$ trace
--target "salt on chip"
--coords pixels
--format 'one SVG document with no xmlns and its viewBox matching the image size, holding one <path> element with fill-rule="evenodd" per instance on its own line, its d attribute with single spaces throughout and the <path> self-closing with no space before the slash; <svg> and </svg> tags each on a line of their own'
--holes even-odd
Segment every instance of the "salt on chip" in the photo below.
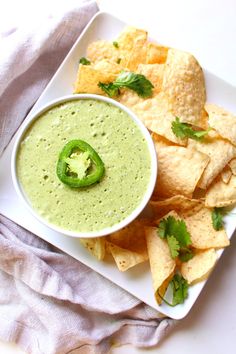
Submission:
<svg viewBox="0 0 236 354">
<path fill-rule="evenodd" d="M 226 233 L 224 229 L 218 231 L 214 229 L 212 222 L 212 210 L 207 208 L 202 205 L 202 207 L 197 209 L 195 208 L 183 211 L 179 211 L 179 215 L 185 222 L 188 230 L 191 236 L 192 245 L 194 248 L 201 249 L 217 248 L 221 248 L 225 247 L 229 245 L 229 240 Z"/>
<path fill-rule="evenodd" d="M 227 164 L 222 171 L 221 174 L 221 178 L 223 182 L 227 184 L 229 181 L 232 175 L 232 172 L 229 166 Z"/>
<path fill-rule="evenodd" d="M 231 160 L 228 164 L 231 170 L 233 175 L 236 175 L 236 158 L 235 158 Z"/>
<path fill-rule="evenodd" d="M 139 64 L 137 70 L 137 72 L 143 75 L 154 85 L 153 94 L 158 94 L 162 89 L 162 85 L 164 70 L 164 65 L 162 64 Z"/>
<path fill-rule="evenodd" d="M 134 266 L 147 260 L 148 258 L 145 235 L 144 224 L 140 220 L 136 220 L 130 224 L 126 227 L 106 237 L 107 246 L 109 251 L 112 255 L 120 271 L 125 271 L 130 268 Z"/>
<path fill-rule="evenodd" d="M 108 83 L 114 81 L 117 75 L 113 74 L 114 73 L 109 73 L 98 70 L 97 70 L 90 65 L 84 65 L 80 64 L 77 76 L 77 79 L 75 84 L 74 93 L 85 93 L 100 94 L 104 94 L 104 93 L 98 85 L 99 82 Z"/>
<path fill-rule="evenodd" d="M 210 157 L 210 161 L 204 172 L 198 185 L 200 188 L 205 189 L 209 186 L 214 179 L 223 169 L 232 158 L 236 156 L 236 148 L 229 142 L 219 137 L 219 135 L 212 129 L 208 134 L 203 141 L 196 141 L 189 138 L 188 146 L 208 155 Z"/>
<path fill-rule="evenodd" d="M 96 41 L 89 44 L 87 50 L 87 56 L 90 61 L 95 63 L 104 59 L 106 59 L 111 61 L 115 63 L 117 63 L 118 60 L 120 55 L 118 50 L 111 42 L 103 40 L 98 40 L 100 41 Z"/>
<path fill-rule="evenodd" d="M 194 125 L 198 125 L 205 103 L 206 98 L 205 87 L 203 72 L 199 64 L 192 54 L 174 49 L 169 49 L 166 61 L 162 87 L 164 92 L 168 96 L 171 106 L 172 113 L 179 118 L 182 122 L 186 122 Z"/>
<path fill-rule="evenodd" d="M 147 45 L 147 54 L 146 63 L 149 64 L 162 64 L 166 62 L 168 50 L 170 48 L 162 46 L 152 42 L 149 42 Z"/>
<path fill-rule="evenodd" d="M 186 279 L 189 284 L 192 284 L 202 280 L 206 278 L 209 274 L 213 268 L 217 260 L 217 255 L 214 249 L 207 249 L 209 250 L 202 251 L 196 254 L 193 258 L 188 261 L 181 264 L 180 273 L 181 271 L 182 276 Z"/>
<path fill-rule="evenodd" d="M 185 196 L 191 198 L 193 193 L 200 178 L 209 161 L 209 157 L 207 155 L 200 152 L 196 150 L 178 146 L 171 146 L 160 149 L 158 153 L 158 171 L 157 184 L 155 190 L 155 195 L 161 197 L 169 197 L 180 194 Z"/>
<path fill-rule="evenodd" d="M 174 260 L 172 259 L 169 248 L 167 242 L 159 237 L 157 233 L 157 228 L 151 227 L 147 227 L 145 230 L 147 245 L 149 259 L 152 277 L 154 290 L 156 299 L 159 304 L 160 304 L 162 300 L 158 294 L 159 290 L 164 286 L 165 289 L 168 285 L 165 282 L 173 273 L 176 265 Z"/>
<path fill-rule="evenodd" d="M 182 211 L 186 211 L 190 209 L 198 210 L 199 209 L 204 205 L 202 201 L 195 199 L 191 199 L 186 197 L 182 195 L 176 195 L 172 197 L 162 200 L 156 200 L 158 201 L 152 200 L 148 203 L 152 210 L 154 215 L 158 218 L 160 218 L 166 214 L 173 210 L 177 212 Z"/>
<path fill-rule="evenodd" d="M 212 185 L 211 185 L 206 194 L 205 205 L 208 207 L 223 207 L 231 205 L 235 203 L 236 203 L 236 176 L 232 175 L 229 182 L 226 184 L 220 179 L 222 178 L 217 178 Z"/>
<path fill-rule="evenodd" d="M 96 237 L 94 238 L 80 238 L 80 241 L 83 246 L 94 256 L 100 261 L 104 259 L 106 252 L 105 242 L 105 238 L 103 237 Z"/>
<path fill-rule="evenodd" d="M 228 140 L 233 144 L 236 145 L 236 116 L 231 113 L 228 112 L 222 108 L 216 105 L 212 104 L 206 104 L 205 108 L 209 115 L 209 125 L 214 129 L 224 138 Z"/>
</svg>

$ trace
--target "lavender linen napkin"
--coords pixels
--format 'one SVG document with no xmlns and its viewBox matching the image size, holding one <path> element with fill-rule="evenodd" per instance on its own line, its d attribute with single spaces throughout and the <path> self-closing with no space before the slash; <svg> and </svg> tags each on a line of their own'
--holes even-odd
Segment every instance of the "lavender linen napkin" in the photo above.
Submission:
<svg viewBox="0 0 236 354">
<path fill-rule="evenodd" d="M 27 353 L 39 354 L 90 353 L 106 354 L 113 343 L 118 345 L 130 343 L 136 346 L 148 347 L 157 344 L 174 322 L 143 303 L 84 265 L 70 257 L 6 218 L 0 214 L 0 339 L 17 342 Z M 18 29 L 3 35 L 0 50 L 8 49 L 0 59 L 0 153 L 2 152 L 30 108 L 44 88 L 85 25 L 98 9 L 95 1 L 77 1 L 77 6 L 69 8 L 63 15 L 45 19 L 41 30 L 25 32 Z"/>
</svg>

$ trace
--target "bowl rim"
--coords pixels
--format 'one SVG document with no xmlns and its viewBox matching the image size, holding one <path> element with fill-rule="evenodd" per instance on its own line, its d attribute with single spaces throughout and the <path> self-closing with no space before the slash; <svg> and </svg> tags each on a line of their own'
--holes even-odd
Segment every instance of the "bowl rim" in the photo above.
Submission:
<svg viewBox="0 0 236 354">
<path fill-rule="evenodd" d="M 116 101 L 111 98 L 94 94 L 72 94 L 70 95 L 62 96 L 49 102 L 33 114 L 29 114 L 18 130 L 15 143 L 14 144 L 11 159 L 11 173 L 13 184 L 17 194 L 34 217 L 40 221 L 43 224 L 53 230 L 68 236 L 76 238 L 91 238 L 105 236 L 120 230 L 132 222 L 144 209 L 151 197 L 156 183 L 158 166 L 157 160 L 157 156 L 154 143 L 148 130 L 137 116 L 128 108 L 119 102 Z M 110 227 L 107 227 L 98 231 L 84 232 L 79 232 L 67 230 L 62 228 L 49 222 L 40 215 L 31 205 L 23 188 L 20 184 L 20 182 L 17 176 L 17 155 L 23 137 L 30 126 L 44 113 L 54 107 L 63 103 L 75 100 L 83 100 L 86 99 L 91 99 L 108 103 L 117 107 L 126 112 L 139 128 L 147 143 L 151 161 L 151 171 L 150 178 L 147 189 L 141 201 L 135 209 L 128 216 L 118 223 Z"/>
</svg>

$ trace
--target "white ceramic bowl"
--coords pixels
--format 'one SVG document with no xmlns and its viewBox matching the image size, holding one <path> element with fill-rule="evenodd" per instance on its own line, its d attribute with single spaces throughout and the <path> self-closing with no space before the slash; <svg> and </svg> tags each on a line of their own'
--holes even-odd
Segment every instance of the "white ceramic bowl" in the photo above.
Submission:
<svg viewBox="0 0 236 354">
<path fill-rule="evenodd" d="M 16 142 L 15 143 L 12 154 L 11 167 L 13 183 L 17 193 L 32 214 L 45 225 L 56 231 L 72 237 L 98 237 L 107 235 L 119 230 L 133 221 L 143 210 L 147 204 L 153 192 L 155 186 L 157 175 L 157 158 L 155 148 L 151 137 L 148 131 L 141 121 L 136 116 L 133 112 L 123 105 L 112 99 L 102 96 L 90 94 L 75 94 L 73 95 L 68 95 L 52 101 L 36 113 L 28 118 L 22 125 L 17 134 Z M 114 225 L 95 232 L 82 232 L 84 233 L 70 231 L 59 227 L 50 223 L 37 213 L 31 205 L 18 179 L 16 171 L 17 157 L 18 151 L 22 138 L 29 127 L 34 121 L 46 111 L 57 105 L 68 101 L 77 100 L 80 99 L 93 99 L 109 103 L 119 108 L 127 113 L 138 126 L 147 143 L 151 159 L 151 173 L 148 187 L 140 203 L 132 213 L 120 222 Z"/>
</svg>

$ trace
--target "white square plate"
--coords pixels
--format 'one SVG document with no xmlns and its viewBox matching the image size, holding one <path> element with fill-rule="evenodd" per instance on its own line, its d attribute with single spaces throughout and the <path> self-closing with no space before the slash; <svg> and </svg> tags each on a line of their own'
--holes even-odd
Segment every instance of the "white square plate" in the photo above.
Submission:
<svg viewBox="0 0 236 354">
<path fill-rule="evenodd" d="M 0 160 L 0 213 L 52 244 L 93 269 L 120 286 L 138 298 L 171 318 L 180 319 L 187 315 L 200 293 L 205 283 L 206 282 L 202 282 L 190 287 L 189 295 L 184 304 L 173 307 L 163 304 L 159 307 L 156 303 L 152 286 L 152 281 L 150 272 L 148 262 L 137 266 L 123 273 L 119 271 L 113 263 L 107 262 L 99 262 L 86 251 L 80 243 L 78 239 L 68 237 L 62 234 L 55 232 L 43 225 L 32 216 L 18 197 L 15 191 L 11 180 L 10 161 L 15 138 L 13 138 Z M 73 92 L 73 84 L 75 80 L 78 68 L 78 62 L 80 57 L 85 56 L 87 45 L 91 42 L 100 39 L 112 40 L 116 37 L 126 24 L 111 15 L 100 12 L 90 22 L 76 42 L 29 114 L 25 121 L 39 109 L 50 101 Z M 208 72 L 204 70 L 208 97 L 208 101 L 218 104 L 233 112 L 236 111 L 235 101 L 236 93 L 236 89 L 220 79 Z M 230 214 L 225 218 L 226 230 L 229 238 L 231 237 L 236 227 L 236 218 L 234 214 Z M 223 251 L 219 250 L 219 257 Z"/>
</svg>

